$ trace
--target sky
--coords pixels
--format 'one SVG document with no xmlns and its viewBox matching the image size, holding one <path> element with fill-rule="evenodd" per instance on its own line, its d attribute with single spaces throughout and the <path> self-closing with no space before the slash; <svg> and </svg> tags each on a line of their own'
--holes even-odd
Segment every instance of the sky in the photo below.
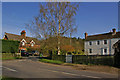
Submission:
<svg viewBox="0 0 120 80">
<path fill-rule="evenodd" d="M 78 26 L 77 31 L 72 37 L 77 37 L 75 38 L 81 37 L 79 38 L 84 38 L 84 33 L 87 32 L 89 36 L 90 35 L 99 34 L 108 32 L 114 28 L 116 28 L 118 31 L 118 3 L 116 2 L 81 2 L 78 9 L 77 14 L 75 17 L 77 26 Z M 20 33 L 22 30 L 26 30 L 27 34 L 25 35 L 32 37 L 32 35 L 29 30 L 26 29 L 25 26 L 26 23 L 30 23 L 33 19 L 33 17 L 38 15 L 39 13 L 39 3 L 37 2 L 3 2 L 2 5 L 2 38 L 4 34 L 4 32 L 6 32 L 20 35 Z"/>
</svg>

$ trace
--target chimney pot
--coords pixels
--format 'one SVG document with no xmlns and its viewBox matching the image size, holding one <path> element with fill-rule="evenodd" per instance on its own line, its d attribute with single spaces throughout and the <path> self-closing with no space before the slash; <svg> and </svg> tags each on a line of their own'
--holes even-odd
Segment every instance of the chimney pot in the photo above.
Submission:
<svg viewBox="0 0 120 80">
<path fill-rule="evenodd" d="M 113 34 L 116 34 L 116 29 L 114 28 L 113 30 L 112 28 Z"/>
<path fill-rule="evenodd" d="M 24 29 L 21 33 L 21 36 L 26 37 L 26 31 Z"/>
<path fill-rule="evenodd" d="M 85 32 L 85 39 L 87 39 L 88 33 Z"/>
</svg>

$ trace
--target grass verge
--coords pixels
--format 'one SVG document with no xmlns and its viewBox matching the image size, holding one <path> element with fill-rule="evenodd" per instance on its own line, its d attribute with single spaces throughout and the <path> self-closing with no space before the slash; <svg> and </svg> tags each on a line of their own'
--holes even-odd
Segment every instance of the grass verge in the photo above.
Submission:
<svg viewBox="0 0 120 80">
<path fill-rule="evenodd" d="M 15 54 L 9 53 L 0 53 L 0 60 L 8 60 L 17 59 L 21 59 L 23 58 L 19 56 L 15 56 Z"/>
<path fill-rule="evenodd" d="M 18 59 L 22 59 L 22 57 L 6 57 L 1 59 L 0 57 L 0 60 L 9 60 Z"/>
<path fill-rule="evenodd" d="M 55 60 L 43 59 L 38 60 L 41 62 L 42 62 L 55 64 L 59 64 L 59 65 L 63 64 L 63 62 Z"/>
</svg>

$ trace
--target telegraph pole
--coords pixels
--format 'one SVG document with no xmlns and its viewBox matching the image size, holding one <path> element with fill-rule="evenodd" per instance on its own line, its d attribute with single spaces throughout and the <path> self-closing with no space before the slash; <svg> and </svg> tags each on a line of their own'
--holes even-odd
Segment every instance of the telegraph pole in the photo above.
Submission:
<svg viewBox="0 0 120 80">
<path fill-rule="evenodd" d="M 71 32 L 70 34 L 70 46 L 71 44 Z"/>
<path fill-rule="evenodd" d="M 120 31 L 120 0 L 118 3 L 118 31 Z"/>
</svg>

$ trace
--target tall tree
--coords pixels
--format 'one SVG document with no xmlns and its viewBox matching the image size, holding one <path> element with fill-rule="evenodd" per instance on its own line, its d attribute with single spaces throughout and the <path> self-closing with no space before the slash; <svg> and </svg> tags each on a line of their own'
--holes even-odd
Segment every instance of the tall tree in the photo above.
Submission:
<svg viewBox="0 0 120 80">
<path fill-rule="evenodd" d="M 33 32 L 37 38 L 41 38 L 41 37 L 45 39 L 48 38 L 50 37 L 48 36 L 54 36 L 58 38 L 58 54 L 60 54 L 60 36 L 63 36 L 65 34 L 69 34 L 75 31 L 76 30 L 75 17 L 74 17 L 76 14 L 77 8 L 78 10 L 78 5 L 79 5 L 78 3 L 62 2 L 49 2 L 45 3 L 40 3 L 40 8 L 39 15 L 35 17 L 34 18 L 34 22 L 33 20 L 31 24 L 26 24 L 27 28 L 31 30 L 31 32 Z"/>
</svg>

